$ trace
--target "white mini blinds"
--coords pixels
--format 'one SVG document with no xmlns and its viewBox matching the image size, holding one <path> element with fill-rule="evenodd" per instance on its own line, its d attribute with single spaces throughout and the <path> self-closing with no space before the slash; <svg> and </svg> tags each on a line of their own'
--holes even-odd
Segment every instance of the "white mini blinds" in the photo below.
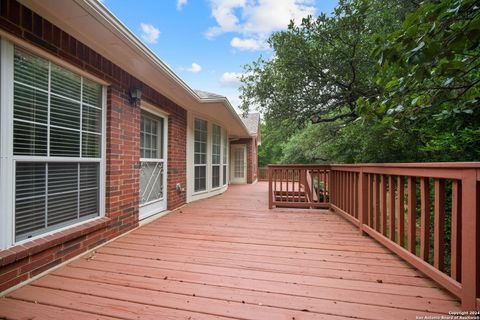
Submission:
<svg viewBox="0 0 480 320">
<path fill-rule="evenodd" d="M 101 146 L 102 113 L 101 104 L 101 86 L 76 74 L 16 47 L 14 57 L 14 155 L 74 157 L 100 158 Z"/>
<path fill-rule="evenodd" d="M 15 240 L 19 241 L 54 229 L 99 215 L 100 166 L 102 158 L 102 86 L 51 62 L 30 53 L 18 47 L 14 47 L 13 112 L 13 158 L 15 162 Z"/>
</svg>

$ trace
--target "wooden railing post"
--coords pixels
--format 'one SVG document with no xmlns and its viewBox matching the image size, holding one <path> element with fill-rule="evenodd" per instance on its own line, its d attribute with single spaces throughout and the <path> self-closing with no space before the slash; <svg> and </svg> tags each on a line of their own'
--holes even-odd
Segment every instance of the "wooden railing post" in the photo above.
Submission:
<svg viewBox="0 0 480 320">
<path fill-rule="evenodd" d="M 274 194 L 273 196 L 272 179 L 272 170 L 274 170 L 270 167 L 269 166 L 267 170 L 268 174 L 268 179 L 269 183 L 268 190 L 268 197 L 269 209 L 272 209 L 273 207 L 273 200 Z"/>
<path fill-rule="evenodd" d="M 363 226 L 366 221 L 367 215 L 368 217 L 367 206 L 367 175 L 363 173 L 363 168 L 362 168 L 359 173 L 359 177 L 358 198 L 358 214 L 359 226 L 360 234 L 362 235 L 366 235 L 366 234 L 363 229 Z"/>
<path fill-rule="evenodd" d="M 461 214 L 462 224 L 462 257 L 461 268 L 462 294 L 461 298 L 462 302 L 462 308 L 466 310 L 475 310 L 477 307 L 476 301 L 479 288 L 479 231 L 478 225 L 479 223 L 478 215 L 479 207 L 479 192 L 477 189 L 477 183 L 476 170 L 466 169 L 463 170 L 462 185 L 462 210 Z"/>
<path fill-rule="evenodd" d="M 326 194 L 328 194 L 328 202 L 330 209 L 332 211 L 331 204 L 335 204 L 335 198 L 334 189 L 333 184 L 334 186 L 333 177 L 333 171 L 331 167 L 331 165 L 328 172 L 328 189 L 326 189 Z M 324 200 L 326 200 L 325 198 Z"/>
</svg>

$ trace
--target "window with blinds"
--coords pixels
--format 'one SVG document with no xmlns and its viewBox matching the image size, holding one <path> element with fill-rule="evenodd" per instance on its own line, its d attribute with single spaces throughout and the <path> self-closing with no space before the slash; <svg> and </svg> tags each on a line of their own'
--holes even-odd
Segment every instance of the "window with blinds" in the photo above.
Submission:
<svg viewBox="0 0 480 320">
<path fill-rule="evenodd" d="M 228 165 L 228 157 L 227 159 L 228 151 L 228 135 L 227 130 L 224 130 L 223 133 L 223 158 L 222 156 L 223 162 L 222 160 L 223 166 L 223 185 L 226 185 L 227 183 L 227 175 L 228 169 L 227 171 Z"/>
<path fill-rule="evenodd" d="M 208 130 L 207 121 L 199 119 L 195 119 L 194 128 L 195 133 L 194 134 L 194 192 L 206 190 L 206 180 L 207 158 L 207 146 Z"/>
<path fill-rule="evenodd" d="M 13 111 L 13 153 L 15 164 L 15 240 L 19 241 L 54 229 L 99 215 L 100 165 L 102 156 L 101 152 L 102 132 L 102 86 L 51 62 L 15 46 L 14 52 Z"/>
<path fill-rule="evenodd" d="M 217 125 L 213 124 L 212 127 L 212 188 L 220 187 L 220 175 L 221 153 L 221 128 Z"/>
</svg>

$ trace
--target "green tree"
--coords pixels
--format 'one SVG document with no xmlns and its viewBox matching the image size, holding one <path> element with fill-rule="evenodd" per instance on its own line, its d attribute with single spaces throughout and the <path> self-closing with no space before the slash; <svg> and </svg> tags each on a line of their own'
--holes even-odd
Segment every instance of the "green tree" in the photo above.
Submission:
<svg viewBox="0 0 480 320">
<path fill-rule="evenodd" d="M 373 35 L 391 33 L 401 20 L 415 5 L 411 2 L 400 0 L 385 1 L 381 0 L 340 0 L 339 4 L 331 16 L 322 14 L 316 18 L 308 17 L 298 25 L 291 22 L 287 31 L 274 33 L 268 41 L 274 53 L 273 58 L 269 59 L 261 58 L 246 66 L 241 89 L 242 93 L 243 108 L 247 110 L 252 105 L 257 105 L 267 121 L 282 121 L 286 119 L 294 120 L 295 128 L 301 128 L 309 122 L 326 122 L 338 120 L 345 122 L 352 121 L 358 117 L 357 100 L 361 97 L 376 97 L 379 93 L 378 85 L 374 82 L 375 60 L 369 55 L 374 44 Z"/>
<path fill-rule="evenodd" d="M 406 126 L 417 129 L 419 136 L 426 142 L 420 149 L 428 154 L 426 159 L 455 161 L 462 160 L 480 160 L 480 154 L 480 0 L 443 0 L 426 2 L 417 10 L 408 16 L 400 29 L 386 36 L 378 36 L 376 40 L 377 45 L 371 52 L 378 62 L 379 70 L 376 81 L 382 89 L 378 97 L 361 97 L 358 101 L 362 108 L 363 114 L 376 117 L 393 126 Z"/>
<path fill-rule="evenodd" d="M 280 136 L 278 131 L 273 129 L 271 125 L 263 122 L 261 125 L 261 133 L 262 135 L 261 140 L 261 144 L 258 150 L 258 163 L 259 167 L 264 167 L 270 164 L 280 163 L 282 155 L 283 143 Z"/>
<path fill-rule="evenodd" d="M 281 147 L 275 151 L 275 162 L 374 162 L 457 161 L 480 160 L 480 49 L 480 0 L 451 0 L 425 1 L 418 4 L 413 1 L 345 0 L 340 2 L 332 15 L 305 19 L 298 25 L 291 23 L 287 31 L 273 34 L 269 42 L 274 52 L 273 59 L 259 59 L 246 67 L 242 90 L 243 108 L 255 104 L 264 114 L 270 137 L 270 151 L 275 143 Z"/>
</svg>

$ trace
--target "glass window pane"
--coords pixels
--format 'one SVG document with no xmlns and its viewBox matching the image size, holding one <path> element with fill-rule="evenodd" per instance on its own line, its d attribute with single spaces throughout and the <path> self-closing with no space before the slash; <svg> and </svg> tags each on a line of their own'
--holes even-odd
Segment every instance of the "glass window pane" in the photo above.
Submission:
<svg viewBox="0 0 480 320">
<path fill-rule="evenodd" d="M 48 146 L 47 137 L 47 126 L 39 124 L 22 122 L 18 121 L 14 121 L 14 128 L 13 132 L 14 144 L 14 155 L 44 156 L 47 156 L 47 150 Z"/>
<path fill-rule="evenodd" d="M 27 237 L 37 230 L 42 230 L 45 226 L 45 194 L 46 172 L 46 167 L 45 163 L 16 162 L 15 202 L 15 233 L 17 241 Z"/>
<path fill-rule="evenodd" d="M 34 89 L 25 86 L 17 83 L 14 83 L 14 118 L 28 121 L 42 123 L 46 124 L 48 121 L 48 97 L 47 93 Z"/>
<path fill-rule="evenodd" d="M 83 120 L 82 129 L 86 131 L 101 133 L 102 123 L 102 111 L 99 109 L 86 106 L 84 104 L 82 112 L 82 116 Z"/>
<path fill-rule="evenodd" d="M 46 171 L 46 167 L 45 163 L 37 163 L 21 162 L 17 162 L 16 165 L 16 191 L 15 191 L 17 200 L 18 199 L 36 197 L 40 197 L 45 195 L 46 185 L 46 176 L 45 178 Z"/>
<path fill-rule="evenodd" d="M 215 188 L 220 186 L 220 166 L 213 166 L 212 169 L 212 187 Z"/>
<path fill-rule="evenodd" d="M 15 47 L 14 58 L 14 80 L 30 86 L 44 90 L 48 90 L 48 74 L 49 72 L 48 67 L 49 63 L 45 60 L 41 58 L 28 53 L 19 47 Z"/>
<path fill-rule="evenodd" d="M 207 122 L 199 119 L 195 119 L 194 138 L 194 153 L 199 156 L 195 156 L 195 164 L 206 164 L 207 145 Z"/>
<path fill-rule="evenodd" d="M 73 99 L 80 102 L 81 82 L 81 77 L 78 75 L 66 69 L 51 63 L 51 91 L 56 94 Z"/>
<path fill-rule="evenodd" d="M 80 165 L 80 187 L 81 189 L 85 189 L 98 188 L 99 180 L 98 181 L 99 171 L 99 164 L 97 163 L 83 163 L 81 164 Z"/>
<path fill-rule="evenodd" d="M 158 117 L 152 116 L 146 114 L 142 114 L 141 119 L 141 129 L 140 142 L 141 146 L 144 150 L 142 157 L 145 158 L 163 159 L 163 119 Z"/>
<path fill-rule="evenodd" d="M 197 166 L 195 167 L 194 180 L 195 178 L 194 185 L 194 189 L 195 191 L 199 191 L 206 190 L 206 167 L 204 166 Z"/>
<path fill-rule="evenodd" d="M 101 136 L 97 134 L 93 134 L 84 132 L 82 134 L 82 157 L 95 158 L 100 158 L 101 156 Z"/>
<path fill-rule="evenodd" d="M 50 130 L 50 156 L 80 157 L 80 132 L 74 131 L 58 128 L 53 128 L 53 126 Z"/>
<path fill-rule="evenodd" d="M 83 79 L 83 96 L 82 98 L 84 103 L 87 103 L 91 105 L 96 106 L 101 108 L 102 104 L 102 86 L 88 79 L 84 78 Z"/>
<path fill-rule="evenodd" d="M 78 163 L 48 163 L 48 193 L 52 194 L 78 190 L 79 185 L 78 176 Z"/>
<path fill-rule="evenodd" d="M 50 117 L 50 124 L 63 127 L 75 129 L 80 129 L 80 104 L 60 97 L 51 96 Z"/>
<path fill-rule="evenodd" d="M 227 183 L 227 165 L 223 165 L 223 185 L 226 185 Z"/>
<path fill-rule="evenodd" d="M 90 163 L 86 164 L 80 164 L 80 185 L 79 214 L 80 217 L 97 214 L 98 216 L 99 208 L 99 182 L 98 178 L 99 174 L 99 163 Z"/>
<path fill-rule="evenodd" d="M 99 204 L 98 189 L 92 189 L 90 190 L 81 191 L 80 193 L 79 214 L 79 217 L 82 217 L 90 215 L 98 215 L 99 213 Z"/>
<path fill-rule="evenodd" d="M 77 219 L 78 215 L 78 191 L 51 195 L 48 196 L 48 205 L 47 226 L 50 226 L 69 221 Z"/>
</svg>

